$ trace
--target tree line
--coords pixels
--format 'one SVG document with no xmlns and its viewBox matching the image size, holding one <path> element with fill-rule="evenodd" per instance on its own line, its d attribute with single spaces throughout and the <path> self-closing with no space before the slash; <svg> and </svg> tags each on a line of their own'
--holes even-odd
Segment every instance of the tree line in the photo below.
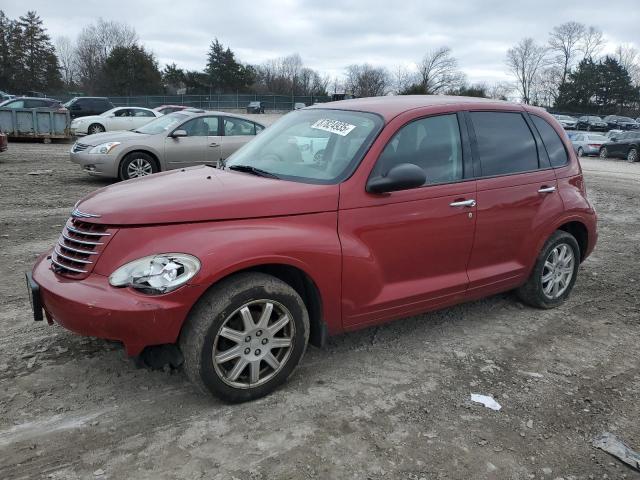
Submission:
<svg viewBox="0 0 640 480">
<path fill-rule="evenodd" d="M 605 45 L 603 32 L 595 27 L 572 21 L 553 27 L 546 44 L 540 44 L 531 38 L 524 38 L 507 51 L 506 66 L 515 79 L 514 88 L 523 102 L 573 112 L 606 114 L 613 113 L 637 112 L 640 107 L 640 52 L 631 45 L 619 45 L 612 54 L 601 55 Z"/>
<path fill-rule="evenodd" d="M 84 28 L 75 40 L 62 36 L 52 41 L 36 12 L 30 11 L 16 20 L 9 19 L 0 9 L 0 89 L 15 93 L 26 93 L 30 91 L 117 95 L 247 93 L 305 96 L 323 96 L 335 93 L 347 93 L 358 97 L 394 94 L 449 94 L 505 99 L 519 98 L 523 102 L 562 110 L 589 113 L 619 113 L 638 109 L 640 102 L 640 53 L 631 45 L 620 45 L 613 54 L 601 55 L 605 45 L 603 33 L 597 28 L 576 22 L 567 22 L 553 28 L 543 45 L 530 38 L 524 38 L 506 52 L 505 66 L 513 81 L 470 84 L 451 48 L 443 46 L 428 51 L 410 67 L 398 66 L 391 70 L 366 63 L 349 65 L 345 69 L 343 78 L 331 78 L 305 65 L 299 54 L 295 53 L 254 65 L 242 62 L 229 47 L 214 39 L 207 50 L 205 67 L 201 70 L 182 69 L 173 63 L 160 68 L 156 56 L 142 45 L 134 28 L 124 23 L 100 19 Z"/>
</svg>

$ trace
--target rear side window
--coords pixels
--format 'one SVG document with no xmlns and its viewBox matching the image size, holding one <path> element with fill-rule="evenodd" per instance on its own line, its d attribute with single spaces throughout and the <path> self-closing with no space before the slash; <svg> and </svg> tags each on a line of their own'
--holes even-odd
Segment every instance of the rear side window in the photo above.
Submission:
<svg viewBox="0 0 640 480">
<path fill-rule="evenodd" d="M 531 118 L 541 137 L 545 146 L 552 167 L 558 167 L 566 165 L 568 161 L 568 156 L 563 143 L 558 135 L 551 125 L 550 125 L 543 119 L 532 114 Z"/>
<path fill-rule="evenodd" d="M 535 139 L 524 118 L 520 113 L 500 112 L 471 112 L 470 115 L 476 136 L 478 153 L 480 160 L 482 176 L 490 176 L 503 175 L 536 170 L 539 166 L 537 149 Z"/>
</svg>

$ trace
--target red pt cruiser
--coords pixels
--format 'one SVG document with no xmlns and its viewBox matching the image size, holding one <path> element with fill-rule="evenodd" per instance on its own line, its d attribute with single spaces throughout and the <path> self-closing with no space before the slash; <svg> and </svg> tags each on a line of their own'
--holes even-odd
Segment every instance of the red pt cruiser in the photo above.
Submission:
<svg viewBox="0 0 640 480">
<path fill-rule="evenodd" d="M 596 214 L 587 199 L 580 165 L 559 123 L 541 109 L 515 104 L 460 97 L 406 96 L 350 100 L 311 107 L 288 114 L 228 159 L 223 169 L 201 166 L 132 180 L 101 189 L 78 202 L 54 249 L 40 256 L 28 280 L 36 319 L 46 318 L 80 334 L 121 341 L 131 356 L 153 346 L 171 344 L 180 347 L 187 376 L 202 388 L 228 401 L 243 401 L 263 396 L 285 382 L 301 359 L 309 342 L 319 346 L 330 336 L 513 289 L 531 307 L 554 308 L 566 300 L 575 284 L 579 265 L 592 251 L 597 240 Z"/>
</svg>

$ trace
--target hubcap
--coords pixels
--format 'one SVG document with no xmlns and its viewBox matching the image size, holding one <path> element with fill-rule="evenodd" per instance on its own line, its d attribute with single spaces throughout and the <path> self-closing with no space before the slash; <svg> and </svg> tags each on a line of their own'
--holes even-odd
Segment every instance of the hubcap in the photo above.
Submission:
<svg viewBox="0 0 640 480">
<path fill-rule="evenodd" d="M 127 168 L 127 174 L 129 178 L 134 178 L 149 175 L 153 173 L 153 169 L 151 163 L 145 159 L 141 158 L 137 158 L 130 162 Z"/>
<path fill-rule="evenodd" d="M 571 281 L 573 274 L 575 260 L 572 248 L 568 244 L 562 243 L 552 249 L 545 261 L 541 278 L 543 292 L 546 297 L 553 300 L 561 296 L 567 289 Z"/>
<path fill-rule="evenodd" d="M 93 134 L 100 133 L 104 130 L 102 128 L 96 125 L 91 128 L 91 133 Z"/>
<path fill-rule="evenodd" d="M 236 388 L 251 388 L 267 382 L 282 370 L 290 356 L 296 328 L 289 310 L 281 304 L 272 300 L 256 300 L 245 304 L 228 316 L 216 336 L 212 353 L 214 369 L 223 382 Z"/>
</svg>

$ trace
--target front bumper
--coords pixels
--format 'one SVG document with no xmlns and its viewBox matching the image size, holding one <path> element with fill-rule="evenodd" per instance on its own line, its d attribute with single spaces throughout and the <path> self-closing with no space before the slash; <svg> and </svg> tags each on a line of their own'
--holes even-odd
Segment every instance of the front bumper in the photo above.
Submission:
<svg viewBox="0 0 640 480">
<path fill-rule="evenodd" d="M 187 285 L 169 294 L 154 296 L 145 295 L 128 288 L 116 288 L 109 285 L 107 277 L 93 273 L 83 280 L 71 280 L 58 275 L 51 270 L 50 253 L 45 253 L 37 260 L 32 273 L 32 281 L 39 291 L 39 299 L 48 321 L 57 323 L 74 333 L 122 342 L 128 354 L 132 356 L 137 355 L 147 346 L 172 343 L 176 342 L 182 326 L 192 306 L 206 289 L 206 287 Z"/>
<path fill-rule="evenodd" d="M 79 152 L 70 151 L 70 160 L 82 167 L 84 171 L 91 175 L 117 178 L 118 174 L 119 156 L 112 154 L 88 154 L 91 147 L 86 150 Z"/>
</svg>

